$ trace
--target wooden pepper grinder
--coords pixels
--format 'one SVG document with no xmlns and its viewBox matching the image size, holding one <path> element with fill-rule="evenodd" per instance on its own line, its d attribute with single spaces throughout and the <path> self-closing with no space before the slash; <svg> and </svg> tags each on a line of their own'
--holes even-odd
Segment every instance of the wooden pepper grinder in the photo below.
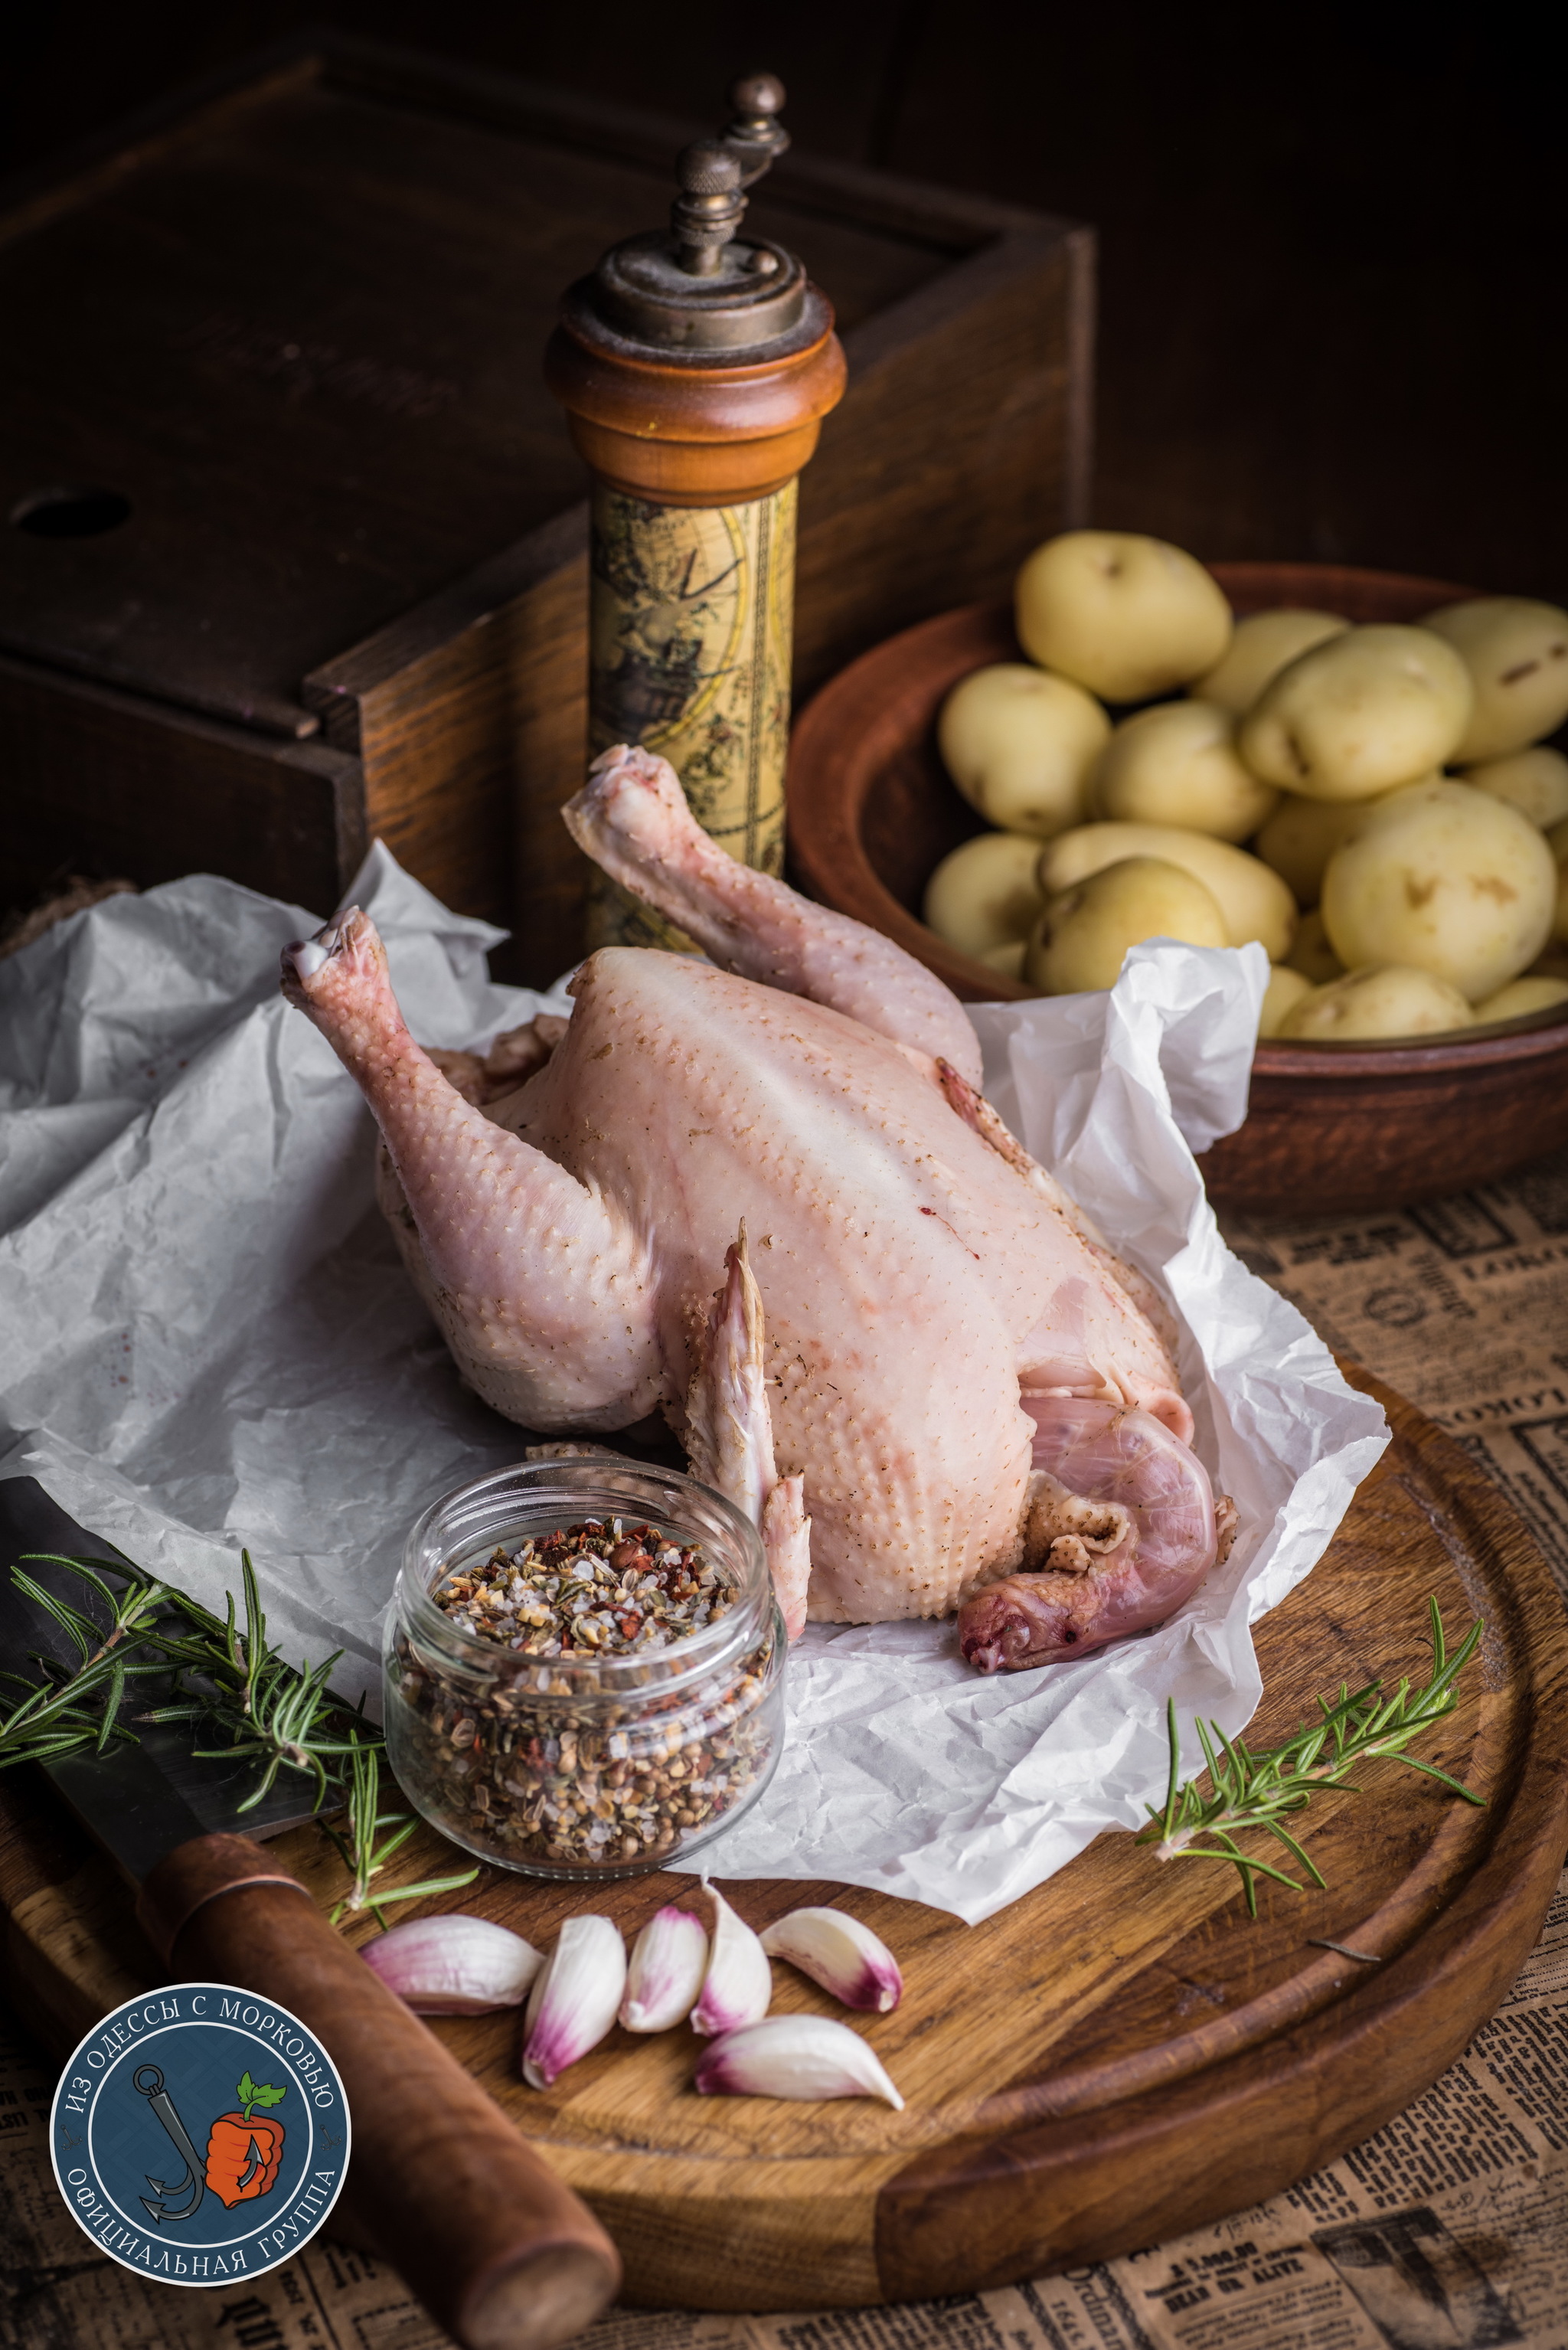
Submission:
<svg viewBox="0 0 1568 2350">
<path fill-rule="evenodd" d="M 628 237 L 568 291 L 545 357 L 546 382 L 566 408 L 575 443 L 593 471 L 590 736 L 593 754 L 623 742 L 645 745 L 671 761 L 699 823 L 741 861 L 778 875 L 784 858 L 797 478 L 844 387 L 846 369 L 830 306 L 794 255 L 771 241 L 739 237 L 748 189 L 790 143 L 778 117 L 785 92 L 772 75 L 740 80 L 730 93 L 736 118 L 720 136 L 683 150 L 670 229 Z M 599 875 L 589 900 L 588 941 L 688 948 L 691 941 Z"/>
</svg>

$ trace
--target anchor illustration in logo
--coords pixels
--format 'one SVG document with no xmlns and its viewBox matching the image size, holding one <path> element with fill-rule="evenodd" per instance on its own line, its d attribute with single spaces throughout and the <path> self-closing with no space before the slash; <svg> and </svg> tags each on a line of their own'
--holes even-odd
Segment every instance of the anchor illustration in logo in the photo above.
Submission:
<svg viewBox="0 0 1568 2350">
<path fill-rule="evenodd" d="M 147 2182 L 158 2199 L 140 2199 L 151 2218 L 160 2225 L 165 2219 L 182 2220 L 192 2215 L 205 2189 L 204 2166 L 169 2094 L 165 2091 L 163 2073 L 155 2064 L 139 2066 L 131 2078 L 135 2090 L 149 2100 L 150 2106 L 185 2162 L 184 2176 L 171 2183 L 147 2174 Z M 189 2197 L 182 2205 L 174 2199 L 189 2189 Z"/>
<path fill-rule="evenodd" d="M 204 2158 L 199 2154 L 155 2064 L 140 2066 L 132 2076 L 132 2085 L 148 2102 L 184 2163 L 184 2174 L 172 2183 L 146 2174 L 155 2197 L 139 2199 L 156 2224 L 190 2218 L 209 2187 L 227 2209 L 270 2192 L 278 2173 L 285 2136 L 283 2124 L 269 2117 L 254 2118 L 254 2109 L 280 2104 L 286 2087 L 254 2084 L 247 2071 L 237 2087 L 239 2109 L 221 2116 L 212 2125 Z"/>
</svg>

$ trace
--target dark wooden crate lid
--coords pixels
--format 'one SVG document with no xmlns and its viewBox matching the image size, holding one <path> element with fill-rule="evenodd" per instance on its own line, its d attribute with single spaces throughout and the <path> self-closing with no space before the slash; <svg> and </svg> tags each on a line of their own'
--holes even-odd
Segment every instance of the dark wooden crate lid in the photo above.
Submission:
<svg viewBox="0 0 1568 2350">
<path fill-rule="evenodd" d="M 659 222 L 670 199 L 672 152 L 691 129 L 336 39 L 251 77 L 0 218 L 0 314 L 7 318 L 8 395 L 0 429 L 0 514 L 55 487 L 106 488 L 130 500 L 130 518 L 98 536 L 48 537 L 0 528 L 0 649 L 277 735 L 316 731 L 299 691 L 305 675 L 579 499 L 585 477 L 538 369 L 560 291 L 618 236 Z M 851 326 L 926 284 L 985 238 L 956 205 L 950 225 L 832 194 L 832 173 L 772 188 L 754 220 L 798 250 Z"/>
</svg>

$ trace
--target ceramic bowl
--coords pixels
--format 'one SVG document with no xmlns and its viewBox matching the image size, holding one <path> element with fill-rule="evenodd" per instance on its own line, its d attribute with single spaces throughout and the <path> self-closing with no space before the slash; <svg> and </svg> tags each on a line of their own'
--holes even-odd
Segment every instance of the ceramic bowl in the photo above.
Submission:
<svg viewBox="0 0 1568 2350">
<path fill-rule="evenodd" d="M 1254 1063 L 1248 1119 L 1201 1160 L 1211 1194 L 1223 1204 L 1270 1218 L 1353 1213 L 1469 1189 L 1568 1141 L 1568 1006 L 1530 1019 L 1435 1040 L 1369 1044 L 1260 1043 Z M 812 895 L 890 935 L 969 1001 L 1020 999 L 1030 992 L 949 947 L 919 919 L 926 880 L 942 856 L 985 827 L 947 778 L 935 746 L 935 721 L 944 697 L 960 678 L 988 662 L 1023 659 L 1006 604 L 964 607 L 905 630 L 851 663 L 808 703 L 794 729 L 789 775 L 791 858 L 794 876 Z M 1211 567 L 1238 615 L 1288 605 L 1340 612 L 1355 622 L 1409 620 L 1472 591 L 1449 582 L 1320 564 L 1233 563 Z"/>
</svg>

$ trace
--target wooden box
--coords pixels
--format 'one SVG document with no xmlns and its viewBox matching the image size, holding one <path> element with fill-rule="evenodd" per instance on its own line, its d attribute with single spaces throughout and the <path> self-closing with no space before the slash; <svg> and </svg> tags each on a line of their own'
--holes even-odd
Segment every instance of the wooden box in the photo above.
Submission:
<svg viewBox="0 0 1568 2350">
<path fill-rule="evenodd" d="M 684 125 L 341 37 L 315 36 L 200 95 L 0 211 L 0 304 L 9 344 L 0 466 L 0 759 L 8 819 L 0 840 L 0 902 L 21 902 L 66 871 L 126 875 L 143 886 L 204 867 L 326 913 L 375 835 L 449 904 L 514 928 L 514 975 L 546 979 L 578 951 L 583 866 L 556 812 L 581 778 L 586 732 L 587 529 L 584 473 L 539 371 L 559 292 L 618 237 L 663 218 Z M 795 153 L 758 192 L 753 218 L 800 253 L 838 307 L 852 380 L 803 484 L 797 615 L 797 695 L 880 637 L 954 602 L 998 594 L 1031 544 L 1085 515 L 1091 414 L 1094 241 L 1086 228 Z"/>
</svg>

